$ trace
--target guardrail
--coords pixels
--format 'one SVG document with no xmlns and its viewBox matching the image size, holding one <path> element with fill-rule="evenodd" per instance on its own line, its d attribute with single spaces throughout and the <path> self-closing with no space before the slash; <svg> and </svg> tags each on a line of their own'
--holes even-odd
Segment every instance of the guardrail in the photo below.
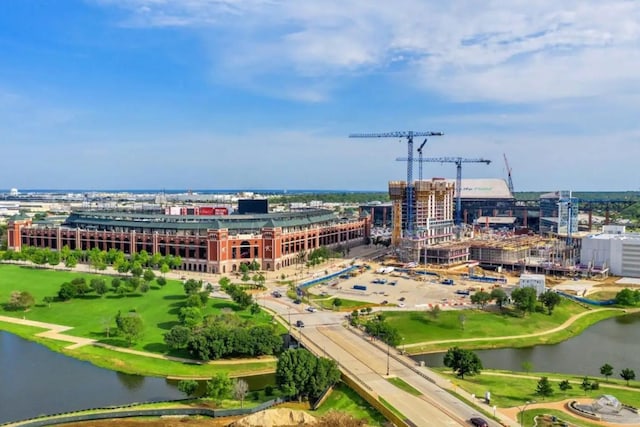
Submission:
<svg viewBox="0 0 640 427">
<path fill-rule="evenodd" d="M 206 416 L 214 418 L 253 414 L 278 404 L 285 402 L 285 399 L 277 398 L 251 408 L 221 409 L 199 408 L 184 408 L 126 409 L 141 405 L 148 403 L 159 403 L 157 402 L 148 402 L 122 406 L 110 407 L 93 408 L 80 411 L 68 412 L 43 416 L 25 420 L 8 422 L 0 425 L 5 426 L 36 427 L 85 421 L 137 417 L 186 416 Z M 191 399 L 179 399 L 181 400 L 167 401 L 165 403 L 179 403 Z M 96 411 L 91 413 L 80 413 L 78 412 Z"/>
<path fill-rule="evenodd" d="M 560 295 L 564 297 L 581 303 L 598 306 L 610 306 L 615 304 L 615 300 L 598 301 L 569 294 L 559 291 L 555 291 Z"/>
<path fill-rule="evenodd" d="M 355 265 L 344 269 L 337 272 L 304 282 L 298 285 L 297 284 L 297 288 L 302 289 L 309 287 L 316 284 L 333 278 L 349 272 L 356 269 L 360 268 L 360 266 L 355 266 Z"/>
</svg>

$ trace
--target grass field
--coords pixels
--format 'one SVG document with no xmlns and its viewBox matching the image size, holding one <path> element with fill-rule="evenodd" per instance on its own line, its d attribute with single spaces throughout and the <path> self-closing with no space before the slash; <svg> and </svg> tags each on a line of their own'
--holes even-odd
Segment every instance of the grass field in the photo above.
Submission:
<svg viewBox="0 0 640 427">
<path fill-rule="evenodd" d="M 333 306 L 333 302 L 335 298 L 329 298 L 320 300 L 316 299 L 314 302 L 322 307 L 322 308 L 332 310 L 335 308 L 339 311 L 347 311 L 351 312 L 355 309 L 377 306 L 375 304 L 367 302 L 347 299 L 341 298 L 342 304 L 337 308 Z"/>
<path fill-rule="evenodd" d="M 321 416 L 331 411 L 337 411 L 350 414 L 357 419 L 366 419 L 367 425 L 374 426 L 380 426 L 384 424 L 386 420 L 379 412 L 363 399 L 354 391 L 342 383 L 339 383 L 324 403 L 315 411 L 310 413 L 315 416 Z"/>
<path fill-rule="evenodd" d="M 157 353 L 167 353 L 177 356 L 189 357 L 188 353 L 168 352 L 162 336 L 178 323 L 177 313 L 186 297 L 181 282 L 170 279 L 165 287 L 152 286 L 150 291 L 144 294 L 135 294 L 128 296 L 119 296 L 109 293 L 100 298 L 94 295 L 63 302 L 54 302 L 49 306 L 41 302 L 44 297 L 56 295 L 62 283 L 80 276 L 84 277 L 89 281 L 95 275 L 78 273 L 26 268 L 13 265 L 0 265 L 0 304 L 8 301 L 11 291 L 28 291 L 35 297 L 36 305 L 26 312 L 18 311 L 8 311 L 0 305 L 0 314 L 10 316 L 74 327 L 67 334 L 95 339 L 101 342 L 123 347 L 125 343 L 122 339 L 106 336 L 106 325 L 115 331 L 115 317 L 118 311 L 124 313 L 135 310 L 142 318 L 145 326 L 143 335 L 133 348 L 139 350 Z M 236 304 L 229 300 L 211 299 L 203 310 L 205 315 L 233 312 L 245 320 L 250 320 L 252 324 L 267 324 L 273 322 L 272 316 L 264 312 L 254 315 L 247 310 L 240 310 Z M 132 370 L 126 369 L 127 372 L 148 373 L 152 375 L 159 375 L 166 370 L 156 368 L 160 361 L 155 359 L 144 362 L 143 358 L 119 354 L 110 358 L 128 359 Z M 0 323 L 0 328 L 32 339 L 28 328 L 21 329 L 6 323 Z M 274 363 L 264 364 L 260 363 L 250 368 L 272 369 Z M 97 353 L 108 350 L 93 348 L 86 348 L 79 351 Z M 93 361 L 107 356 L 102 355 L 98 358 L 95 354 L 88 358 Z M 282 334 L 287 331 L 278 323 L 276 327 Z M 172 364 L 171 372 L 180 363 L 166 362 Z M 109 285 L 112 278 L 102 275 Z M 44 343 L 54 349 L 59 345 Z M 243 371 L 246 367 L 238 367 L 234 370 Z M 60 342 L 60 348 L 69 344 Z M 104 367 L 103 363 L 96 363 Z"/>
<path fill-rule="evenodd" d="M 603 394 L 611 394 L 615 396 L 623 403 L 636 407 L 640 407 L 640 390 L 632 390 L 609 387 L 609 383 L 604 382 L 602 378 L 590 377 L 591 380 L 599 381 L 599 389 L 590 391 L 586 394 L 580 387 L 583 377 L 555 374 L 540 374 L 536 373 L 526 374 L 536 378 L 525 378 L 498 376 L 482 374 L 471 377 L 467 377 L 463 380 L 459 379 L 448 370 L 438 369 L 442 374 L 451 379 L 452 383 L 468 392 L 482 397 L 488 389 L 491 393 L 491 402 L 499 407 L 513 407 L 522 405 L 527 401 L 535 400 L 540 403 L 558 401 L 571 398 L 595 398 Z M 553 396 L 543 399 L 535 394 L 538 379 L 543 376 L 549 376 L 554 392 Z M 580 382 L 571 384 L 573 388 L 565 392 L 558 389 L 558 382 L 554 379 L 567 379 Z"/>
<path fill-rule="evenodd" d="M 416 396 L 420 396 L 422 393 L 409 384 L 405 382 L 405 381 L 398 377 L 394 377 L 392 378 L 388 378 L 387 381 L 394 385 L 402 390 L 406 391 L 408 393 Z"/>
</svg>

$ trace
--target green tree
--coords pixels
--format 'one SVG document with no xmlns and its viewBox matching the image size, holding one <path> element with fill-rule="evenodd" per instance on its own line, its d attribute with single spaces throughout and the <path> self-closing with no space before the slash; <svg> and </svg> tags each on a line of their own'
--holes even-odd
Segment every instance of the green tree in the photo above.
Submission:
<svg viewBox="0 0 640 427">
<path fill-rule="evenodd" d="M 323 358 L 317 358 L 305 349 L 291 349 L 282 353 L 278 359 L 276 371 L 276 383 L 286 396 L 297 398 L 300 400 L 304 397 L 308 397 L 314 399 L 318 397 L 325 389 L 339 380 L 340 373 L 334 360 Z"/>
<path fill-rule="evenodd" d="M 636 305 L 639 301 L 638 300 L 638 295 L 630 289 L 626 288 L 616 293 L 615 300 L 616 304 L 623 306 L 632 306 Z"/>
<path fill-rule="evenodd" d="M 332 307 L 333 305 L 334 309 L 338 309 L 341 305 L 342 307 L 343 302 L 341 299 L 336 297 L 332 301 Z"/>
<path fill-rule="evenodd" d="M 131 266 L 130 271 L 133 277 L 138 278 L 142 276 L 143 274 L 143 269 L 141 263 L 137 261 L 134 261 Z"/>
<path fill-rule="evenodd" d="M 200 324 L 203 320 L 203 316 L 200 308 L 196 307 L 184 307 L 180 309 L 178 316 L 181 323 L 186 326 L 190 328 Z"/>
<path fill-rule="evenodd" d="M 585 392 L 585 396 L 592 388 L 592 384 L 590 380 L 587 376 L 585 376 L 580 386 L 580 388 Z"/>
<path fill-rule="evenodd" d="M 483 309 L 487 303 L 492 299 L 490 294 L 487 292 L 483 291 L 479 291 L 472 294 L 470 298 L 472 303 L 479 305 Z"/>
<path fill-rule="evenodd" d="M 119 311 L 116 317 L 116 323 L 118 332 L 127 342 L 128 346 L 131 346 L 133 342 L 140 338 L 143 332 L 144 327 L 142 319 L 136 312 L 130 312 L 123 316 Z"/>
<path fill-rule="evenodd" d="M 65 263 L 65 267 L 70 268 L 74 268 L 76 267 L 78 263 L 78 259 L 73 255 L 69 255 L 65 260 L 64 265 Z"/>
<path fill-rule="evenodd" d="M 164 277 L 170 270 L 170 269 L 169 265 L 165 262 L 163 263 L 162 263 L 160 267 L 160 271 L 163 276 Z"/>
<path fill-rule="evenodd" d="M 549 315 L 552 315 L 554 308 L 561 302 L 561 298 L 559 294 L 550 290 L 545 291 L 547 292 L 542 293 L 539 297 L 539 299 L 542 303 L 547 309 Z"/>
<path fill-rule="evenodd" d="M 228 397 L 232 389 L 232 382 L 226 373 L 219 373 L 206 382 L 206 395 L 214 400 L 218 405 L 224 399 Z"/>
<path fill-rule="evenodd" d="M 197 281 L 193 279 L 188 279 L 183 285 L 186 294 L 189 295 L 199 292 L 202 287 L 202 283 L 201 281 Z"/>
<path fill-rule="evenodd" d="M 90 286 L 93 291 L 97 294 L 101 296 L 105 294 L 108 291 L 105 279 L 101 278 L 92 278 L 90 281 Z"/>
<path fill-rule="evenodd" d="M 522 368 L 524 372 L 529 373 L 533 370 L 533 366 L 532 362 L 528 361 L 523 361 L 521 365 Z"/>
<path fill-rule="evenodd" d="M 164 277 L 161 276 L 156 278 L 156 282 L 160 287 L 164 287 L 166 285 L 167 281 L 165 277 Z"/>
<path fill-rule="evenodd" d="M 154 280 L 155 278 L 155 273 L 150 269 L 152 268 L 148 268 L 144 271 L 143 276 L 144 281 L 148 283 Z"/>
<path fill-rule="evenodd" d="M 542 377 L 541 377 L 537 384 L 536 390 L 536 394 L 543 397 L 543 398 L 552 396 L 553 394 L 553 389 L 548 377 L 544 376 Z"/>
<path fill-rule="evenodd" d="M 440 306 L 439 305 L 435 305 L 429 310 L 429 314 L 434 320 L 438 318 L 441 312 Z"/>
<path fill-rule="evenodd" d="M 243 408 L 243 403 L 246 396 L 249 391 L 249 385 L 245 380 L 241 379 L 234 379 L 232 389 L 233 397 L 241 402 L 241 408 Z"/>
<path fill-rule="evenodd" d="M 176 325 L 171 328 L 170 331 L 164 334 L 164 340 L 167 346 L 171 349 L 178 349 L 185 348 L 188 344 L 189 340 L 191 336 L 191 329 L 188 327 L 180 325 Z"/>
<path fill-rule="evenodd" d="M 27 291 L 13 291 L 10 295 L 8 303 L 6 305 L 7 309 L 12 310 L 21 310 L 25 311 L 35 304 L 35 300 L 32 294 Z"/>
<path fill-rule="evenodd" d="M 250 307 L 250 311 L 252 315 L 256 315 L 261 312 L 260 306 L 256 303 L 254 302 Z"/>
<path fill-rule="evenodd" d="M 198 388 L 198 384 L 197 381 L 193 380 L 182 380 L 178 382 L 177 386 L 178 390 L 185 394 L 189 397 L 193 396 L 196 392 Z"/>
<path fill-rule="evenodd" d="M 559 384 L 559 389 L 565 393 L 565 397 L 566 395 L 566 391 L 567 391 L 573 388 L 569 381 L 570 380 L 564 379 L 566 380 L 562 380 Z"/>
<path fill-rule="evenodd" d="M 600 367 L 600 371 L 601 375 L 605 376 L 605 378 L 608 382 L 608 378 L 614 373 L 614 369 L 610 364 L 606 363 Z"/>
<path fill-rule="evenodd" d="M 452 369 L 460 377 L 464 380 L 464 375 L 472 375 L 479 374 L 483 368 L 482 363 L 478 356 L 474 352 L 457 347 L 453 347 L 448 349 L 448 350 L 444 357 L 444 365 Z"/>
<path fill-rule="evenodd" d="M 536 303 L 537 302 L 536 293 L 535 289 L 530 287 L 525 287 L 523 288 L 518 288 L 513 290 L 511 297 L 516 308 L 520 311 L 525 315 L 527 312 L 531 313 L 535 311 Z"/>
<path fill-rule="evenodd" d="M 507 301 L 508 297 L 505 291 L 501 288 L 494 288 L 491 292 L 491 297 L 496 303 L 499 307 L 501 310 Z"/>
<path fill-rule="evenodd" d="M 63 283 L 62 283 L 58 292 L 58 298 L 63 301 L 67 301 L 76 297 L 77 296 L 77 292 L 76 287 L 69 282 L 65 282 Z"/>
<path fill-rule="evenodd" d="M 623 368 L 620 373 L 620 377 L 626 381 L 628 387 L 630 380 L 634 380 L 636 376 L 634 370 L 627 368 Z"/>
<path fill-rule="evenodd" d="M 45 296 L 43 299 L 43 303 L 45 303 L 49 308 L 54 299 L 54 298 L 50 296 Z"/>
</svg>

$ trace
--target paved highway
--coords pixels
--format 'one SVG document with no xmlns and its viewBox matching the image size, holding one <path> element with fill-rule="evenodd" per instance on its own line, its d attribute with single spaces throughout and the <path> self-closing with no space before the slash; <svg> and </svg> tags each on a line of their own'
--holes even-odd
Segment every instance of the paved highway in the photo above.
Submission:
<svg viewBox="0 0 640 427">
<path fill-rule="evenodd" d="M 304 345 L 318 353 L 336 360 L 344 371 L 375 395 L 382 397 L 399 411 L 416 426 L 469 426 L 468 419 L 473 416 L 480 416 L 477 411 L 448 393 L 440 386 L 428 380 L 425 376 L 433 379 L 441 385 L 446 385 L 446 381 L 441 379 L 434 373 L 425 368 L 413 366 L 406 358 L 397 358 L 397 350 L 391 347 L 387 354 L 387 347 L 381 343 L 373 343 L 365 339 L 361 335 L 344 327 L 344 313 L 321 311 L 313 313 L 305 311 L 305 305 L 292 304 L 285 298 L 262 297 L 263 305 L 280 314 L 283 319 L 294 325 L 297 320 L 303 320 L 305 328 L 292 328 L 292 335 Z M 419 397 L 408 393 L 386 381 L 388 377 L 399 377 L 422 393 Z M 490 422 L 490 426 L 498 426 L 498 423 Z M 387 377 L 387 362 L 390 373 Z"/>
</svg>

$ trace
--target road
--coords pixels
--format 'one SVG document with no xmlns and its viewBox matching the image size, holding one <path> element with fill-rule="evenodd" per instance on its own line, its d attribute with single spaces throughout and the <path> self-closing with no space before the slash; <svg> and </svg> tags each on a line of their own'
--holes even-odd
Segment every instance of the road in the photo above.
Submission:
<svg viewBox="0 0 640 427">
<path fill-rule="evenodd" d="M 466 421 L 473 416 L 480 416 L 476 410 L 446 392 L 443 388 L 417 373 L 419 369 L 425 376 L 443 381 L 436 374 L 424 368 L 417 368 L 404 359 L 396 358 L 397 350 L 377 343 L 372 343 L 344 326 L 344 313 L 321 311 L 313 313 L 306 311 L 303 304 L 292 304 L 285 297 L 279 298 L 264 297 L 261 300 L 266 307 L 278 313 L 285 321 L 295 325 L 297 320 L 302 320 L 306 326 L 302 328 L 291 327 L 293 337 L 302 341 L 302 345 L 317 353 L 336 360 L 343 372 L 370 390 L 372 395 L 382 397 L 414 424 L 418 426 L 466 426 L 471 425 Z M 421 396 L 410 394 L 391 384 L 386 378 L 398 377 L 421 392 Z M 387 363 L 390 371 L 387 376 Z M 490 422 L 491 427 L 498 423 Z"/>
</svg>

